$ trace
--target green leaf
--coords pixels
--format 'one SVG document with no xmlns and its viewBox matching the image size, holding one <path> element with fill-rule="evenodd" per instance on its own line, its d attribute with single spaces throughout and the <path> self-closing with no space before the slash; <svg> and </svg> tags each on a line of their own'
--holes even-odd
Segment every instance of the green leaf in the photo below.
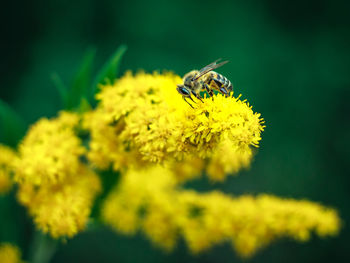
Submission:
<svg viewBox="0 0 350 263">
<path fill-rule="evenodd" d="M 58 92 L 61 98 L 62 103 L 64 108 L 67 108 L 68 106 L 68 89 L 65 84 L 64 84 L 62 80 L 57 73 L 53 73 L 51 76 L 52 81 Z"/>
<path fill-rule="evenodd" d="M 91 110 L 92 107 L 91 106 L 88 100 L 84 97 L 83 98 L 82 97 L 77 111 L 81 114 L 90 110 Z"/>
<path fill-rule="evenodd" d="M 89 97 L 91 79 L 94 57 L 95 59 L 96 49 L 94 48 L 89 48 L 85 54 L 82 62 L 75 76 L 71 87 L 68 93 L 68 104 L 67 106 L 69 110 L 73 108 L 78 107 L 83 97 Z"/>
<path fill-rule="evenodd" d="M 1 100 L 0 101 L 0 129 L 1 141 L 11 146 L 16 146 L 19 141 L 23 136 L 25 132 L 25 124 L 22 118 L 6 103 Z"/>
<path fill-rule="evenodd" d="M 96 92 L 96 91 L 98 84 L 102 84 L 111 83 L 116 77 L 118 73 L 119 68 L 122 56 L 123 56 L 127 49 L 126 45 L 121 45 L 107 61 L 98 73 L 93 83 L 93 92 L 92 97 Z"/>
</svg>

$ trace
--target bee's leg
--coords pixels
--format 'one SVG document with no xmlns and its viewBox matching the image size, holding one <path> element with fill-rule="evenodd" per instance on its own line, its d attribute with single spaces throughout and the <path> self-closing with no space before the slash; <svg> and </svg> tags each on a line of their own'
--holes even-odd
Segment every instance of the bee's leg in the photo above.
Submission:
<svg viewBox="0 0 350 263">
<path fill-rule="evenodd" d="M 203 85 L 206 91 L 207 91 L 209 95 L 212 99 L 213 100 L 214 100 L 214 96 L 213 98 L 214 94 L 213 91 L 209 88 L 208 84 L 204 83 L 204 85 Z"/>
<path fill-rule="evenodd" d="M 187 101 L 185 96 L 181 97 L 183 98 L 185 102 L 186 102 L 191 106 L 189 107 L 195 108 Z M 189 98 L 194 102 L 192 98 L 190 96 Z"/>
<path fill-rule="evenodd" d="M 196 93 L 192 91 L 192 94 L 199 100 L 203 103 L 203 101 L 199 94 L 196 94 Z"/>
</svg>

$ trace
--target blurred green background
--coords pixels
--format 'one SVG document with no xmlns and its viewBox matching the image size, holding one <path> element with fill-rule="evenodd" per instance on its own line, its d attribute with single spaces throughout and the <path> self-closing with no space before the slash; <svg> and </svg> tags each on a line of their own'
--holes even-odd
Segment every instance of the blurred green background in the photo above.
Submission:
<svg viewBox="0 0 350 263">
<path fill-rule="evenodd" d="M 233 82 L 235 94 L 240 94 L 252 104 L 255 111 L 262 113 L 267 126 L 258 152 L 250 170 L 241 172 L 239 177 L 230 177 L 225 183 L 212 185 L 204 179 L 187 185 L 202 191 L 207 191 L 215 188 L 234 195 L 268 193 L 284 197 L 313 200 L 338 209 L 345 224 L 339 237 L 322 240 L 316 237 L 303 245 L 287 239 L 276 242 L 247 262 L 350 262 L 350 241 L 348 223 L 350 219 L 349 201 L 350 197 L 349 159 L 350 111 L 350 1 L 305 0 L 285 1 L 276 0 L 258 1 L 192 1 L 178 0 L 174 1 L 134 0 L 125 1 L 99 0 L 58 1 L 50 0 L 18 1 L 14 0 L 5 2 L 0 10 L 1 32 L 0 50 L 1 54 L 1 79 L 0 98 L 11 106 L 25 121 L 28 126 L 42 116 L 54 116 L 62 106 L 51 79 L 52 72 L 56 72 L 68 83 L 73 77 L 86 50 L 92 46 L 97 48 L 96 71 L 121 43 L 129 46 L 121 64 L 121 71 L 143 69 L 147 71 L 167 69 L 182 75 L 192 69 L 201 67 L 218 58 L 229 59 L 230 63 L 218 70 Z M 228 243 L 196 256 L 191 255 L 182 243 L 173 253 L 167 254 L 153 247 L 143 236 L 127 237 L 116 234 L 107 229 L 85 232 L 61 246 L 53 258 L 53 262 L 242 262 Z M 5 197 L 0 197 L 0 241 L 10 241 L 19 244 L 26 259 L 30 249 L 33 228 L 23 208 L 19 207 L 13 193 Z"/>
</svg>

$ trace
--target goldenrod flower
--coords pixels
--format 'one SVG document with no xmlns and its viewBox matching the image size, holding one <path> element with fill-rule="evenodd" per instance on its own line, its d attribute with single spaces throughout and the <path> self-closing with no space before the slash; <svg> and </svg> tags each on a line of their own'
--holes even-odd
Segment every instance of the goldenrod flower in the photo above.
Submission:
<svg viewBox="0 0 350 263">
<path fill-rule="evenodd" d="M 21 259 L 21 252 L 18 247 L 8 243 L 4 243 L 0 244 L 0 262 L 3 263 L 23 263 L 23 261 Z"/>
<path fill-rule="evenodd" d="M 13 162 L 15 161 L 16 157 L 16 153 L 10 148 L 6 146 L 2 145 L 0 145 L 0 194 L 8 192 L 11 188 L 12 184 L 11 174 L 13 169 Z"/>
<path fill-rule="evenodd" d="M 55 238 L 62 237 L 71 237 L 84 229 L 86 225 L 94 200 L 97 194 L 101 189 L 99 177 L 87 166 L 81 162 L 80 157 L 86 151 L 76 133 L 77 126 L 79 122 L 79 115 L 66 112 L 62 112 L 57 119 L 42 119 L 32 126 L 25 137 L 19 148 L 19 158 L 15 164 L 15 178 L 19 185 L 18 196 L 20 203 L 27 207 L 36 225 L 39 229 Z"/>
<path fill-rule="evenodd" d="M 247 257 L 252 255 L 259 249 L 267 245 L 278 238 L 289 237 L 299 241 L 305 241 L 309 239 L 312 232 L 314 232 L 322 237 L 337 234 L 340 227 L 340 220 L 335 210 L 307 201 L 298 201 L 290 199 L 283 199 L 268 195 L 232 197 L 219 192 L 199 193 L 189 190 L 180 190 L 176 177 L 171 170 L 158 166 L 143 170 L 129 170 L 122 178 L 121 182 L 105 201 L 102 212 L 104 221 L 118 231 L 124 233 L 132 234 L 139 230 L 143 231 L 155 244 L 170 251 L 175 245 L 179 236 L 183 237 L 191 251 L 195 253 L 200 252 L 220 243 L 230 240 L 238 253 L 242 256 Z"/>
<path fill-rule="evenodd" d="M 19 201 L 29 209 L 29 213 L 33 216 L 36 226 L 45 233 L 49 233 L 53 238 L 66 237 L 72 237 L 78 233 L 85 229 L 96 194 L 101 190 L 100 182 L 98 176 L 92 171 L 81 164 L 76 174 L 67 178 L 65 182 L 53 185 L 38 187 L 31 184 L 22 184 L 19 189 L 18 196 Z"/>
<path fill-rule="evenodd" d="M 289 199 L 283 199 L 269 195 L 264 194 L 256 197 L 248 195 L 235 198 L 230 197 L 220 192 L 215 192 L 200 194 L 193 191 L 183 191 L 178 197 L 180 203 L 180 207 L 184 211 L 178 214 L 186 216 L 179 218 L 179 227 L 182 231 L 185 239 L 188 245 L 193 252 L 199 252 L 208 248 L 215 244 L 229 239 L 238 253 L 245 258 L 252 255 L 259 249 L 267 245 L 278 238 L 285 237 L 289 237 L 302 242 L 310 239 L 310 236 L 313 231 L 321 236 L 332 236 L 337 234 L 340 228 L 340 220 L 335 210 L 307 201 L 300 201 Z M 199 211 L 198 215 L 190 217 L 186 215 L 193 207 Z"/>
<path fill-rule="evenodd" d="M 201 176 L 201 171 L 204 169 L 205 165 L 205 160 L 202 159 L 197 156 L 191 156 L 187 155 L 183 160 L 170 160 L 164 163 L 164 166 L 173 171 L 173 174 L 175 174 L 178 182 L 179 182 L 183 183 L 189 180 L 192 180 Z"/>
<path fill-rule="evenodd" d="M 88 159 L 91 163 L 91 164 L 100 169 L 107 169 L 112 162 L 114 170 L 123 170 L 128 167 L 135 166 L 139 167 L 145 165 L 141 155 L 135 149 L 131 149 L 128 141 L 126 141 L 119 136 L 125 127 L 124 119 L 121 119 L 113 125 L 105 117 L 101 110 L 96 110 L 91 112 L 86 113 L 84 117 L 83 127 L 89 130 L 91 140 L 89 146 L 89 150 L 87 154 Z"/>
<path fill-rule="evenodd" d="M 20 158 L 15 165 L 16 171 L 15 180 L 20 183 L 28 183 L 38 185 L 50 183 L 57 183 L 65 179 L 67 175 L 77 173 L 79 166 L 79 158 L 85 151 L 81 144 L 80 140 L 74 133 L 74 128 L 78 123 L 79 119 L 78 115 L 72 113 L 62 112 L 58 118 L 49 120 L 44 118 L 35 123 L 30 129 L 19 147 L 19 152 Z"/>
<path fill-rule="evenodd" d="M 260 134 L 264 127 L 260 114 L 254 113 L 248 103 L 232 97 L 227 98 L 219 94 L 212 99 L 208 98 L 203 99 L 204 103 L 199 102 L 192 108 L 183 100 L 176 90 L 176 85 L 182 81 L 179 76 L 170 73 L 160 74 L 156 73 L 152 74 L 140 73 L 134 76 L 128 73 L 112 85 L 103 86 L 101 92 L 96 96 L 100 101 L 97 110 L 86 117 L 86 126 L 91 133 L 90 151 L 88 155 L 91 161 L 100 167 L 106 167 L 111 161 L 116 169 L 121 169 L 123 165 L 138 163 L 140 158 L 146 162 L 151 163 L 177 163 L 181 165 L 188 161 L 190 166 L 194 157 L 203 160 L 203 164 L 208 162 L 208 173 L 213 180 L 223 180 L 228 173 L 234 173 L 249 165 L 253 156 L 252 147 L 257 147 L 261 138 Z M 204 165 L 198 165 L 198 171 L 193 170 L 192 174 L 199 174 Z M 121 160 L 121 156 L 128 156 L 127 161 Z M 183 178 L 191 178 L 191 175 L 185 176 L 179 175 Z"/>
<path fill-rule="evenodd" d="M 133 234 L 142 226 L 143 230 L 150 238 L 154 242 L 168 250 L 174 247 L 175 243 L 176 231 L 174 221 L 174 213 L 173 209 L 176 208 L 175 204 L 170 202 L 169 196 L 175 196 L 174 188 L 176 184 L 176 179 L 170 171 L 159 166 L 146 170 L 130 170 L 122 177 L 122 181 L 107 198 L 104 203 L 102 210 L 102 216 L 105 221 L 118 231 L 127 234 Z"/>
</svg>

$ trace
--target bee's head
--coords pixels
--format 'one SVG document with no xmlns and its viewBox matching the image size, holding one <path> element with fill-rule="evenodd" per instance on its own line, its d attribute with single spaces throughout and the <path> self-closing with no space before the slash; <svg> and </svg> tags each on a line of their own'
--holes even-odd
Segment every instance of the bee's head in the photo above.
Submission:
<svg viewBox="0 0 350 263">
<path fill-rule="evenodd" d="M 177 88 L 176 88 L 179 93 L 183 96 L 186 97 L 190 97 L 191 95 L 191 91 L 184 85 L 177 85 Z"/>
</svg>

